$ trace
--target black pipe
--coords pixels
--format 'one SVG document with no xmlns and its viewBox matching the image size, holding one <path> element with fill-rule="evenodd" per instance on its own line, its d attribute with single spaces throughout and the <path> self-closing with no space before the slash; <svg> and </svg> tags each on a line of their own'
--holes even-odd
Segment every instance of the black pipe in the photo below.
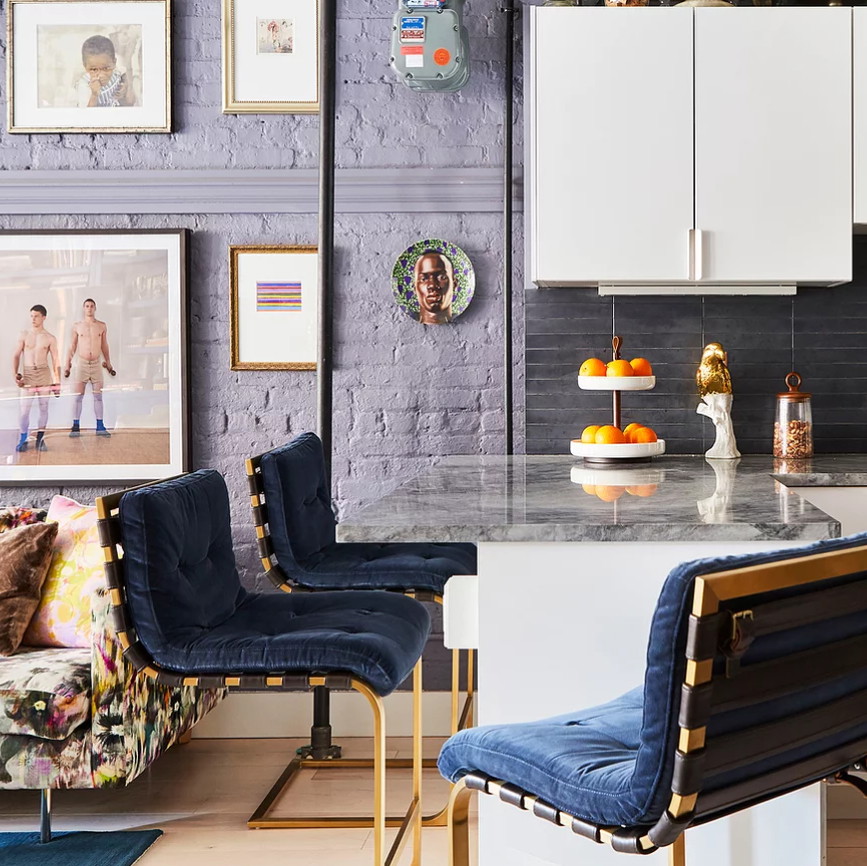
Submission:
<svg viewBox="0 0 867 866">
<path fill-rule="evenodd" d="M 40 844 L 46 844 L 52 841 L 51 819 L 51 789 L 42 789 L 40 800 Z"/>
<path fill-rule="evenodd" d="M 513 366 L 512 325 L 513 216 L 512 212 L 513 180 L 514 65 L 515 18 L 517 11 L 511 0 L 506 0 L 501 10 L 506 16 L 505 99 L 504 138 L 503 150 L 504 160 L 503 244 L 503 306 L 504 328 L 504 403 L 505 425 L 505 453 L 509 456 L 513 451 Z"/>
<path fill-rule="evenodd" d="M 319 172 L 319 205 L 318 376 L 317 424 L 324 451 L 327 489 L 330 489 L 332 448 L 332 415 L 333 397 L 332 388 L 334 255 L 335 121 L 336 89 L 336 0 L 325 0 L 321 3 L 320 78 L 320 149 Z"/>
</svg>

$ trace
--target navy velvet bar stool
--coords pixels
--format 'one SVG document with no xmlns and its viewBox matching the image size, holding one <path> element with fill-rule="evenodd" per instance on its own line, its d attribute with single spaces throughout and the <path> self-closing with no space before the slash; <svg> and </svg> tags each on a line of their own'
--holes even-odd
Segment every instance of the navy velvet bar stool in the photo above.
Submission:
<svg viewBox="0 0 867 866">
<path fill-rule="evenodd" d="M 374 714 L 374 834 L 376 866 L 392 863 L 411 834 L 414 842 L 413 864 L 420 864 L 421 820 L 421 655 L 430 631 L 430 617 L 423 605 L 404 596 L 368 591 L 308 594 L 250 593 L 241 586 L 232 546 L 228 493 L 223 478 L 213 470 L 202 471 L 139 487 L 97 500 L 100 533 L 118 636 L 126 656 L 136 668 L 166 685 L 267 691 L 327 689 L 356 690 L 366 698 Z M 385 851 L 385 723 L 382 700 L 412 672 L 414 676 L 413 798 L 390 853 Z M 247 824 L 252 827 L 297 826 L 292 820 L 270 819 L 268 812 L 297 766 L 296 757 Z M 317 826 L 344 826 L 338 821 L 324 821 Z"/>
<path fill-rule="evenodd" d="M 536 722 L 480 727 L 458 733 L 445 743 L 438 761 L 441 773 L 455 784 L 450 802 L 450 865 L 468 865 L 467 814 L 472 791 L 484 792 L 620 852 L 646 854 L 669 845 L 670 864 L 685 866 L 684 832 L 688 829 L 835 775 L 865 792 L 867 785 L 847 771 L 867 755 L 867 533 L 782 551 L 699 560 L 679 565 L 666 579 L 652 620 L 644 685 L 607 704 Z"/>
<path fill-rule="evenodd" d="M 407 594 L 419 600 L 442 603 L 445 582 L 454 575 L 474 575 L 477 570 L 476 545 L 463 543 L 338 543 L 321 440 L 313 433 L 303 433 L 285 445 L 247 460 L 246 464 L 259 550 L 265 571 L 274 584 L 285 592 L 340 590 L 384 590 Z M 319 767 L 340 757 L 340 747 L 332 745 L 327 699 L 323 696 L 315 700 L 311 745 L 303 754 Z M 463 710 L 459 715 L 459 650 L 452 651 L 452 733 L 472 723 L 473 685 L 473 653 L 468 650 L 467 669 L 467 697 Z M 445 824 L 444 810 L 424 818 L 425 826 Z M 389 768 L 406 765 L 402 760 L 389 760 Z"/>
</svg>

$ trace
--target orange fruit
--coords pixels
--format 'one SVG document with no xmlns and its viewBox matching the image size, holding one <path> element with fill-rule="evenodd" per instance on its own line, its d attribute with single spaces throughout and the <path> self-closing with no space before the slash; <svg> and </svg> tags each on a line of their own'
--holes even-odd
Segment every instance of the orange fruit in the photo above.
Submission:
<svg viewBox="0 0 867 866">
<path fill-rule="evenodd" d="M 635 374 L 631 365 L 628 361 L 622 360 L 615 360 L 608 363 L 606 376 L 615 376 L 622 377 L 635 375 Z"/>
<path fill-rule="evenodd" d="M 590 495 L 595 495 L 596 491 L 596 487 L 594 485 L 584 484 L 583 483 L 582 488 L 584 492 Z"/>
<path fill-rule="evenodd" d="M 628 441 L 622 431 L 611 425 L 606 425 L 599 428 L 596 433 L 594 439 L 595 444 L 623 444 Z"/>
<path fill-rule="evenodd" d="M 631 435 L 632 431 L 642 426 L 642 425 L 636 422 L 632 422 L 623 429 L 623 433 L 627 438 L 627 440 L 631 442 Z"/>
<path fill-rule="evenodd" d="M 586 427 L 582 433 L 581 438 L 581 443 L 591 444 L 595 444 L 595 435 L 599 429 L 599 425 L 591 425 Z"/>
<path fill-rule="evenodd" d="M 605 363 L 597 358 L 590 358 L 583 362 L 579 370 L 579 376 L 605 376 L 607 371 Z"/>
<path fill-rule="evenodd" d="M 636 376 L 652 376 L 653 372 L 651 364 L 645 358 L 637 358 L 630 361 L 630 366 L 632 367 L 633 371 Z"/>
<path fill-rule="evenodd" d="M 637 444 L 642 443 L 652 443 L 656 442 L 658 438 L 655 432 L 650 427 L 642 427 L 632 432 L 632 437 L 630 441 Z"/>
<path fill-rule="evenodd" d="M 647 484 L 643 485 L 635 485 L 626 488 L 626 491 L 632 495 L 640 497 L 648 497 L 654 495 L 658 488 L 658 484 Z"/>
<path fill-rule="evenodd" d="M 621 486 L 615 486 L 597 485 L 595 489 L 597 497 L 603 501 L 608 502 L 612 502 L 618 499 L 624 494 L 625 488 Z"/>
</svg>

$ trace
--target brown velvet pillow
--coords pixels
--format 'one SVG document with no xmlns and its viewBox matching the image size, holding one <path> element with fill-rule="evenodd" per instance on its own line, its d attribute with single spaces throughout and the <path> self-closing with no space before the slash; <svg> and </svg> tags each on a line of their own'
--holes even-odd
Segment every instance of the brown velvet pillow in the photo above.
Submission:
<svg viewBox="0 0 867 866">
<path fill-rule="evenodd" d="M 54 541 L 58 531 L 57 523 L 38 523 L 17 528 L 0 534 L 0 655 L 7 656 L 15 652 L 20 644 L 26 628 L 40 601 L 40 590 L 48 572 L 52 557 Z"/>
</svg>

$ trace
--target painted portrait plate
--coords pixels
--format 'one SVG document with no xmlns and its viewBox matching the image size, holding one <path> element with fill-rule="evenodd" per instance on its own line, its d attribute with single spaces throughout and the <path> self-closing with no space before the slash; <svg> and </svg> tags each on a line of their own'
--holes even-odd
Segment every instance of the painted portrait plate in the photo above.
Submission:
<svg viewBox="0 0 867 866">
<path fill-rule="evenodd" d="M 459 316 L 466 310 L 473 298 L 475 287 L 475 276 L 472 264 L 466 253 L 455 244 L 439 239 L 422 239 L 413 244 L 398 256 L 392 272 L 392 287 L 396 304 L 410 317 L 425 324 L 438 324 L 450 322 Z"/>
</svg>

